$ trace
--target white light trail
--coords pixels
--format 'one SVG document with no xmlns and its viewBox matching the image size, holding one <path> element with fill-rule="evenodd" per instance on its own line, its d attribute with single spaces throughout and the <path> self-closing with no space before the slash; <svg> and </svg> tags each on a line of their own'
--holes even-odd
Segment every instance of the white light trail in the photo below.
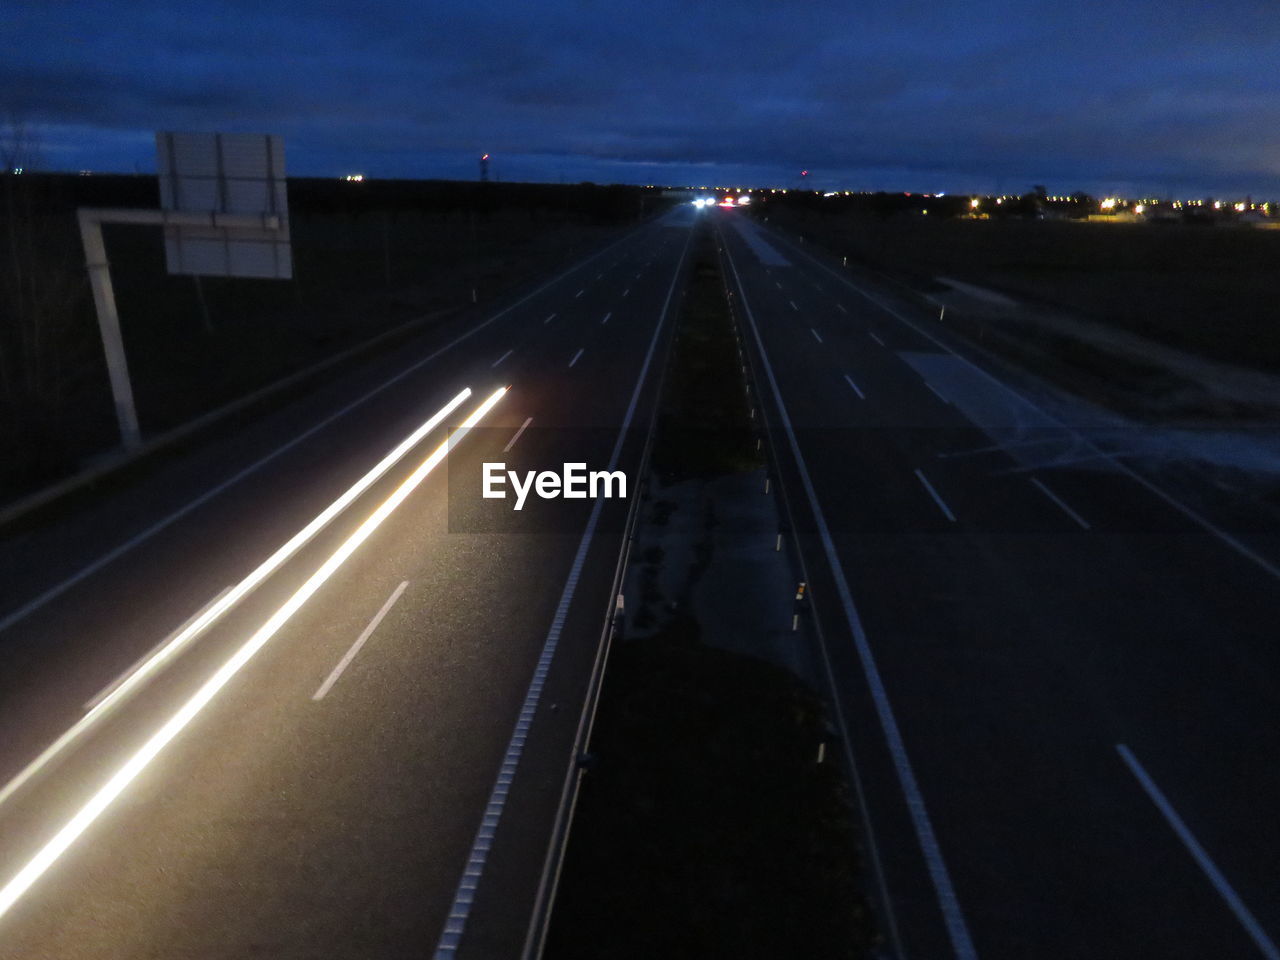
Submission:
<svg viewBox="0 0 1280 960">
<path fill-rule="evenodd" d="M 0 891 L 0 918 L 4 915 L 151 762 L 200 712 L 240 670 L 284 625 L 354 552 L 445 458 L 450 450 L 506 394 L 508 387 L 503 387 L 491 394 L 360 526 L 282 606 L 199 689 L 89 800 Z"/>
<path fill-rule="evenodd" d="M 381 477 L 471 395 L 471 388 L 465 388 L 434 415 L 410 434 L 358 481 L 240 582 L 223 594 L 150 655 L 134 670 L 97 701 L 87 713 L 32 761 L 0 790 L 1 805 L 51 761 L 60 752 L 113 709 L 131 696 L 161 667 L 198 635 L 218 620 L 292 557 L 331 521 Z"/>
</svg>

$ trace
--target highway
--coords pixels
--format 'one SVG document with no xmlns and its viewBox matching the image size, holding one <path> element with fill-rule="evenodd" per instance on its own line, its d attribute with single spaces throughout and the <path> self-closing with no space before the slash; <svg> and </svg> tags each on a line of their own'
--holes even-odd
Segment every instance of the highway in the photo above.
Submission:
<svg viewBox="0 0 1280 960">
<path fill-rule="evenodd" d="M 482 462 L 505 461 L 511 469 L 556 469 L 566 461 L 635 472 L 682 288 L 694 211 L 682 207 L 644 225 L 487 313 L 470 313 L 333 377 L 319 389 L 78 505 L 53 521 L 15 528 L 0 543 L 0 654 L 0 946 L 2 958 L 482 957 L 520 955 L 595 650 L 607 615 L 627 500 L 529 502 L 520 513 L 479 495 Z"/>
<path fill-rule="evenodd" d="M 1138 466 L 1098 450 L 1008 375 L 883 283 L 740 211 L 710 211 L 722 238 L 729 283 L 805 554 L 835 695 L 864 791 L 873 840 L 871 881 L 880 887 L 893 956 L 920 958 L 1275 958 L 1280 929 L 1280 765 L 1280 650 L 1274 642 L 1280 615 L 1280 537 L 1260 520 L 1241 535 L 1166 492 Z"/>
</svg>

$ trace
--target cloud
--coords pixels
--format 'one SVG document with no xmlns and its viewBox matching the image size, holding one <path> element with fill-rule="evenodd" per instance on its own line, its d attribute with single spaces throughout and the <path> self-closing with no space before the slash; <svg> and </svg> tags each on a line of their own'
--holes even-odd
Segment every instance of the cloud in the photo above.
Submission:
<svg viewBox="0 0 1280 960">
<path fill-rule="evenodd" d="M 294 172 L 330 174 L 353 163 L 391 175 L 431 175 L 430 165 L 451 170 L 474 151 L 503 152 L 532 174 L 541 155 L 548 169 L 597 165 L 602 177 L 639 163 L 671 170 L 750 170 L 784 183 L 803 165 L 833 183 L 844 177 L 867 187 L 899 186 L 876 178 L 949 177 L 971 183 L 1055 180 L 1065 188 L 1113 178 L 1260 192 L 1280 189 L 1280 136 L 1268 120 L 1280 107 L 1280 49 L 1269 4 L 1237 1 L 1214 5 L 1136 0 L 1126 4 L 995 0 L 883 3 L 654 0 L 643 5 L 591 0 L 473 5 L 437 2 L 381 4 L 375 8 L 308 3 L 10 0 L 0 57 L 0 103 L 37 122 L 83 131 L 82 165 L 121 163 L 119 137 L 166 129 L 268 130 L 286 135 Z"/>
</svg>

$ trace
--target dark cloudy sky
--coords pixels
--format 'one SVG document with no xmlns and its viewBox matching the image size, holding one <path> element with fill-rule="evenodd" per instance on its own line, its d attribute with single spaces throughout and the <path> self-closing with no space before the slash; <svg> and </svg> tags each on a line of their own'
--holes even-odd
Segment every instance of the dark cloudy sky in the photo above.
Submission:
<svg viewBox="0 0 1280 960">
<path fill-rule="evenodd" d="M 1280 3 L 1242 0 L 1083 0 L 924 0 L 851 2 L 738 0 L 590 0 L 360 3 L 191 0 L 5 0 L 0 6 L 0 110 L 11 111 L 39 129 L 45 168 L 153 171 L 156 129 L 268 132 L 284 135 L 290 174 L 327 176 L 359 171 L 371 177 L 475 177 L 477 155 L 488 150 L 501 179 L 789 186 L 804 166 L 815 185 L 841 188 L 1021 192 L 1040 182 L 1056 193 L 1081 188 L 1101 193 L 1280 196 Z"/>
</svg>

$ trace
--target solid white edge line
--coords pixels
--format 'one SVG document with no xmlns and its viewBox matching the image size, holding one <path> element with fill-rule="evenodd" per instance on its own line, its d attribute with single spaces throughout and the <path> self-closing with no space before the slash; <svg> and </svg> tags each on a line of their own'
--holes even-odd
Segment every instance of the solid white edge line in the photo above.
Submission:
<svg viewBox="0 0 1280 960">
<path fill-rule="evenodd" d="M 779 238 L 784 243 L 807 257 L 813 264 L 941 349 L 958 359 L 984 378 L 1019 401 L 1052 421 L 1096 453 L 1098 457 L 1112 463 L 1124 474 L 1193 522 L 1276 579 L 1280 579 L 1280 566 L 1266 558 L 1137 472 L 1122 460 L 1120 455 L 1103 451 L 1097 444 L 1029 400 L 1019 392 L 876 297 L 790 242 Z"/>
<path fill-rule="evenodd" d="M 900 731 L 859 614 L 854 604 L 846 576 L 796 437 L 732 254 L 726 244 L 725 248 L 775 401 L 820 537 L 843 609 L 906 803 L 907 807 L 957 960 L 976 960 L 977 954 L 970 935 Z"/>
<path fill-rule="evenodd" d="M 434 954 L 434 960 L 454 960 L 463 936 L 476 891 L 482 878 L 492 841 L 502 816 L 524 747 L 526 734 L 539 705 L 544 684 L 559 641 L 562 626 L 568 614 L 604 502 L 597 498 L 581 538 L 529 687 L 473 843 Z M 610 458 L 608 471 L 615 469 L 639 401 L 693 233 L 691 229 L 677 265 Z"/>
<path fill-rule="evenodd" d="M 529 426 L 533 419 L 530 415 L 524 422 L 504 447 L 502 452 L 509 452 L 528 426 Z"/>
<path fill-rule="evenodd" d="M 1267 960 L 1280 960 L 1280 950 L 1252 914 L 1160 789 L 1125 744 L 1115 744 L 1116 749 L 1121 758 L 1217 891 Z"/>
<path fill-rule="evenodd" d="M 279 630 L 434 469 L 457 443 L 507 392 L 505 387 L 494 392 L 382 503 L 304 583 L 197 691 L 80 809 L 26 864 L 0 891 L 0 919 L 17 901 L 97 819 L 130 784 Z"/>
<path fill-rule="evenodd" d="M 917 468 L 914 472 L 917 477 L 949 521 L 955 522 L 956 518 L 947 505 L 925 476 L 921 469 Z"/>
<path fill-rule="evenodd" d="M 567 365 L 570 367 L 573 367 L 581 356 L 583 355 L 585 348 L 579 348 Z"/>
<path fill-rule="evenodd" d="M 138 691 L 149 677 L 175 656 L 200 634 L 238 604 L 308 543 L 323 529 L 447 418 L 472 393 L 469 387 L 459 392 L 440 410 L 406 437 L 360 479 L 238 583 L 214 602 L 203 614 L 199 614 L 117 685 L 90 710 L 0 789 L 0 805 L 7 800 L 53 758 L 93 725 Z"/>
<path fill-rule="evenodd" d="M 504 354 L 491 364 L 491 369 L 496 368 L 515 351 L 512 349 L 508 349 Z"/>
<path fill-rule="evenodd" d="M 405 378 L 441 355 L 584 267 L 614 247 L 632 239 L 646 224 L 564 271 L 518 300 L 477 324 L 436 350 L 412 364 L 374 388 L 172 513 L 119 545 L 57 584 L 47 589 L 22 606 L 0 618 L 0 633 L 7 629 L 84 579 L 101 569 L 139 544 L 144 542 L 231 486 L 260 469 L 266 464 Z"/>
<path fill-rule="evenodd" d="M 844 374 L 844 379 L 857 395 L 861 399 L 865 399 L 865 396 L 861 390 L 848 374 Z"/>
<path fill-rule="evenodd" d="M 1037 478 L 1031 476 L 1030 481 L 1063 511 L 1085 530 L 1091 529 L 1089 524 L 1083 518 L 1055 493 Z"/>
<path fill-rule="evenodd" d="M 408 586 L 408 581 L 402 581 L 385 602 L 321 685 L 312 696 L 313 701 L 322 700 L 352 661 Z"/>
</svg>

